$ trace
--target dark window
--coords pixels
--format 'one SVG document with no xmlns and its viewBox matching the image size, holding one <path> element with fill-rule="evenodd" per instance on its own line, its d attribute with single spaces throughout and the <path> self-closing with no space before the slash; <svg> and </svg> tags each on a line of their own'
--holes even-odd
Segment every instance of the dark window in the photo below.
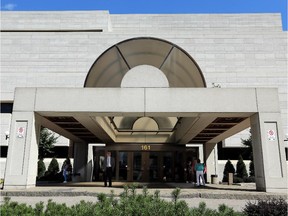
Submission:
<svg viewBox="0 0 288 216">
<path fill-rule="evenodd" d="M 1 113 L 12 113 L 13 107 L 13 103 L 1 103 Z"/>
<path fill-rule="evenodd" d="M 54 157 L 59 158 L 66 158 L 68 155 L 69 147 L 67 146 L 55 146 L 53 149 L 54 153 L 53 154 L 49 154 L 45 157 L 50 158 Z"/>
<path fill-rule="evenodd" d="M 234 160 L 238 160 L 241 153 L 243 160 L 250 160 L 249 156 L 250 154 L 250 153 L 246 147 L 240 148 L 242 147 L 227 147 L 223 148 L 222 145 L 221 141 L 220 143 L 217 144 L 218 150 L 218 160 L 229 160 L 227 159 Z"/>
<path fill-rule="evenodd" d="M 0 152 L 1 158 L 7 158 L 7 156 L 8 146 L 0 146 Z"/>
</svg>

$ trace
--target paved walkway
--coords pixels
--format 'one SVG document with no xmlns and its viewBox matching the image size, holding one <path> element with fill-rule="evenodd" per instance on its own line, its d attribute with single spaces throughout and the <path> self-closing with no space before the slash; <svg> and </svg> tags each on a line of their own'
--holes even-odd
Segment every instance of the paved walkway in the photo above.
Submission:
<svg viewBox="0 0 288 216">
<path fill-rule="evenodd" d="M 192 184 L 180 183 L 157 183 L 147 184 L 143 183 L 142 185 L 146 185 L 148 189 L 149 194 L 153 194 L 156 190 L 160 190 L 160 197 L 166 200 L 171 200 L 171 193 L 176 187 L 181 189 L 180 199 L 186 201 L 189 207 L 194 207 L 198 206 L 200 202 L 205 202 L 209 208 L 217 209 L 219 205 L 224 203 L 230 207 L 232 207 L 236 210 L 241 211 L 247 202 L 262 199 L 281 197 L 287 199 L 287 190 L 280 194 L 276 193 L 269 193 L 256 191 L 255 184 L 229 185 L 219 185 L 209 184 L 203 188 L 193 187 Z M 20 203 L 26 203 L 30 205 L 34 205 L 42 200 L 45 204 L 50 199 L 58 203 L 65 203 L 70 206 L 80 202 L 80 200 L 91 201 L 97 201 L 96 195 L 100 193 L 110 194 L 112 189 L 116 196 L 119 196 L 123 191 L 123 186 L 128 183 L 118 182 L 113 182 L 113 187 L 103 187 L 103 182 L 85 182 L 87 183 L 45 184 L 33 188 L 18 190 L 0 190 L 0 202 L 3 203 L 3 198 L 6 196 L 10 196 L 12 201 L 16 201 Z M 142 193 L 142 187 L 135 190 L 138 194 Z"/>
</svg>

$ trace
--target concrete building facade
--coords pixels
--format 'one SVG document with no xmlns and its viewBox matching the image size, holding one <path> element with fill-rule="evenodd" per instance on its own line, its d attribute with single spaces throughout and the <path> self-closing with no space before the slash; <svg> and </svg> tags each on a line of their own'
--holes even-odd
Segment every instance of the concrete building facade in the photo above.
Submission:
<svg viewBox="0 0 288 216">
<path fill-rule="evenodd" d="M 209 179 L 211 174 L 218 174 L 216 144 L 250 127 L 252 132 L 256 183 L 257 189 L 265 191 L 280 191 L 287 188 L 287 170 L 285 158 L 285 135 L 287 130 L 287 32 L 282 31 L 280 14 L 243 14 L 121 15 L 113 15 L 105 11 L 50 12 L 1 12 L 1 104 L 9 105 L 13 104 L 13 113 L 1 113 L 1 131 L 9 130 L 9 139 L 1 132 L 1 146 L 9 145 L 5 173 L 5 188 L 23 188 L 35 186 L 37 170 L 39 127 L 44 126 L 71 140 L 70 146 L 73 150 L 75 172 L 82 172 L 82 180 L 89 181 L 89 160 L 91 151 L 89 144 L 95 144 L 96 148 L 113 151 L 119 163 L 115 175 L 118 180 L 123 174 L 127 180 L 155 181 L 167 176 L 162 168 L 170 165 L 170 176 L 180 175 L 176 169 L 188 156 L 192 158 L 201 156 L 207 165 Z M 187 153 L 187 146 L 194 146 L 201 150 L 198 154 Z M 124 174 L 120 163 L 127 162 Z"/>
</svg>

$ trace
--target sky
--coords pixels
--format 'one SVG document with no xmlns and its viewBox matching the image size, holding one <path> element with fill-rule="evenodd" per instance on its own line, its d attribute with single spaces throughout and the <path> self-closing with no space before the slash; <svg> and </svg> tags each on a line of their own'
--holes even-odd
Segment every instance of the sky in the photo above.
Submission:
<svg viewBox="0 0 288 216">
<path fill-rule="evenodd" d="M 52 11 L 75 10 L 108 10 L 112 14 L 165 14 L 170 13 L 174 14 L 189 13 L 265 13 L 281 13 L 282 17 L 283 30 L 287 31 L 287 0 L 1 0 L 1 10 L 20 11 L 47 11 L 52 10 Z"/>
</svg>

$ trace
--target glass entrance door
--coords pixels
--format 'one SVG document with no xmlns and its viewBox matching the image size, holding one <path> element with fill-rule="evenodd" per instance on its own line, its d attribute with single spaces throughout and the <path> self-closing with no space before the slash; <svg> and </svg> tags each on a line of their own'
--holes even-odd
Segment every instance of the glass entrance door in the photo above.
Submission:
<svg viewBox="0 0 288 216">
<path fill-rule="evenodd" d="M 118 160 L 119 172 L 118 179 L 121 181 L 149 182 L 164 181 L 172 181 L 173 179 L 174 162 L 173 157 L 173 152 L 119 152 Z"/>
<path fill-rule="evenodd" d="M 143 173 L 144 169 L 143 171 L 142 154 L 141 152 L 140 152 L 133 152 L 133 181 L 142 181 Z"/>
<path fill-rule="evenodd" d="M 194 158 L 194 154 L 192 154 L 190 150 L 186 152 L 182 151 L 177 152 L 175 151 L 161 151 L 114 151 L 117 160 L 116 167 L 116 172 L 115 174 L 116 180 L 122 181 L 147 182 L 182 182 L 186 181 L 185 174 L 186 162 L 192 158 Z M 97 180 L 101 180 L 101 176 L 96 179 Z M 100 159 L 103 153 L 99 156 Z"/>
<path fill-rule="evenodd" d="M 128 152 L 119 152 L 118 164 L 119 168 L 119 177 L 118 177 L 120 181 L 127 181 L 128 179 Z"/>
<path fill-rule="evenodd" d="M 158 181 L 159 177 L 159 173 L 161 172 L 161 167 L 159 165 L 159 157 L 160 159 L 159 154 L 161 152 L 149 152 L 149 180 L 150 182 L 157 181 Z"/>
</svg>

